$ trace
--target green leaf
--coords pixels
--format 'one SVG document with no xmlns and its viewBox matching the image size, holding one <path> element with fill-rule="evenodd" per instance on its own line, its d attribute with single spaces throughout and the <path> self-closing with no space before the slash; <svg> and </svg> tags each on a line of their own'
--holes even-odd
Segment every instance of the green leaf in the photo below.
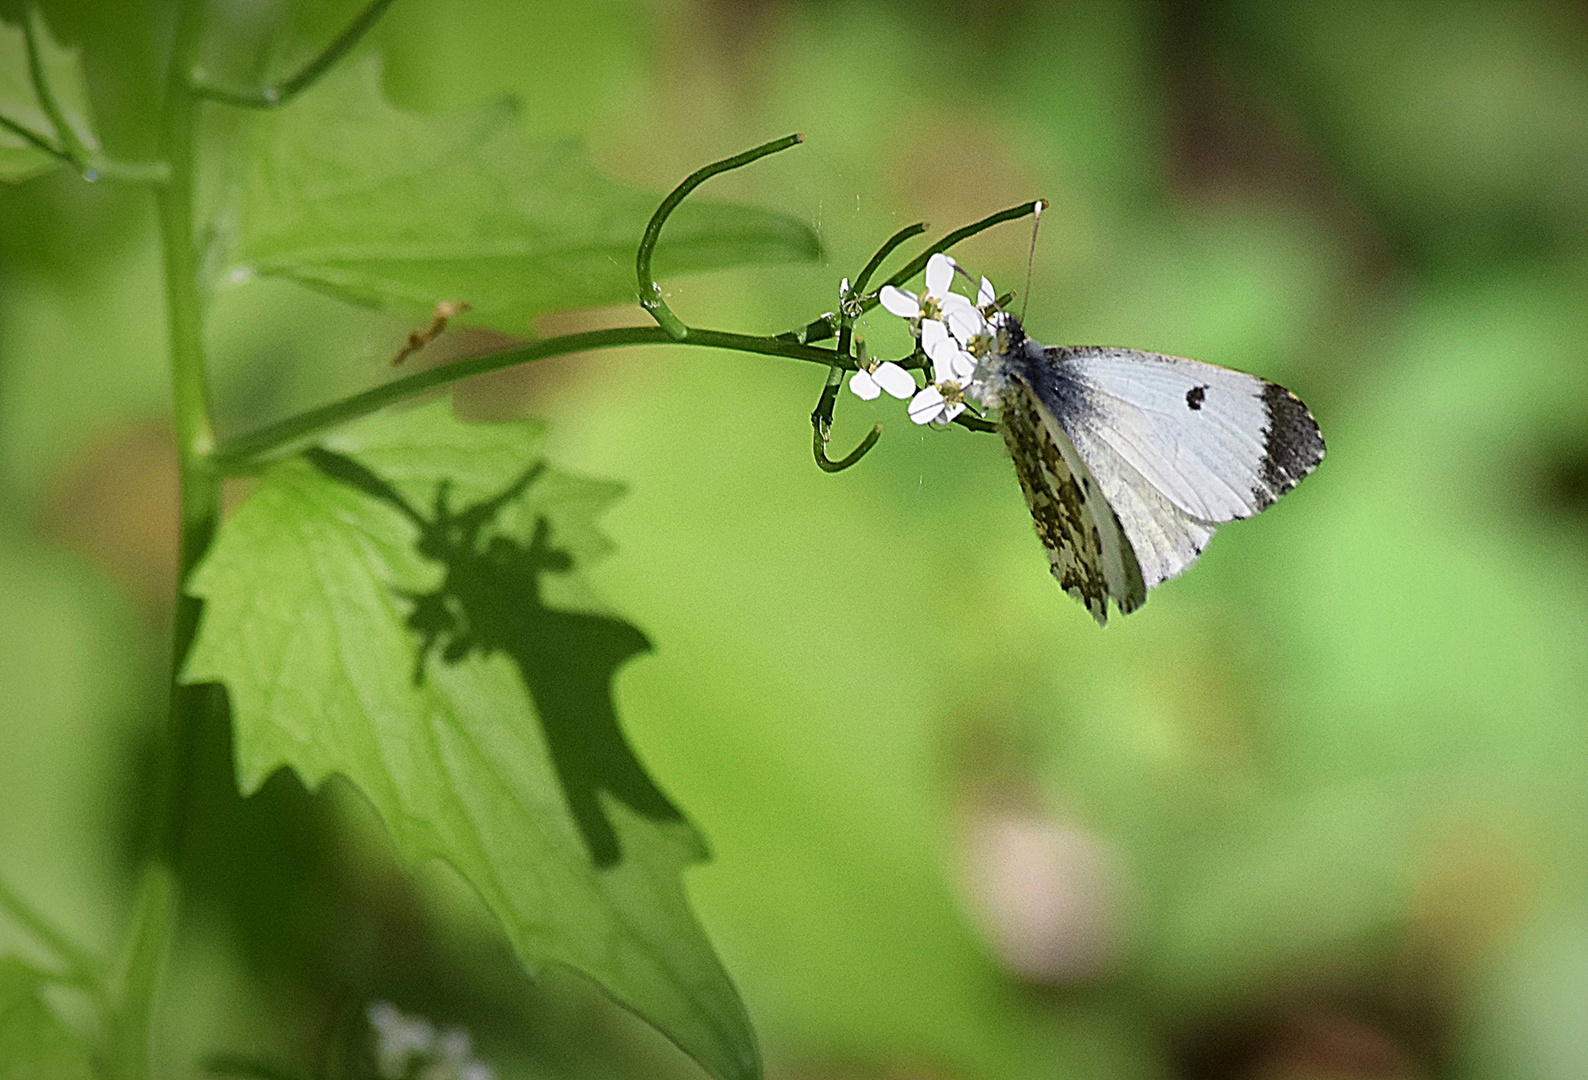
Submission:
<svg viewBox="0 0 1588 1080">
<path fill-rule="evenodd" d="M 468 302 L 478 322 L 521 335 L 540 313 L 636 299 L 634 253 L 659 198 L 615 183 L 593 169 L 574 142 L 528 138 L 519 128 L 517 102 L 504 98 L 446 117 L 421 117 L 388 105 L 381 93 L 379 64 L 373 59 L 335 73 L 292 105 L 262 118 L 242 194 L 232 274 L 286 277 L 350 300 L 427 316 L 440 301 Z M 670 218 L 657 252 L 658 272 L 677 274 L 761 262 L 816 258 L 820 242 L 802 222 L 785 215 L 708 201 L 689 201 Z"/>
<path fill-rule="evenodd" d="M 94 1074 L 85 1050 L 76 1035 L 62 1023 L 41 997 L 44 981 L 40 974 L 24 962 L 14 957 L 0 958 L 0 1080 L 92 1080 Z"/>
<path fill-rule="evenodd" d="M 18 125 L 60 147 L 62 143 L 59 132 L 46 114 L 32 86 L 23 28 L 0 23 L 0 117 L 12 124 Z M 90 151 L 98 148 L 79 50 L 61 46 L 46 27 L 36 7 L 31 12 L 45 75 L 60 109 L 80 143 Z M 0 181 L 19 182 L 60 165 L 60 159 L 40 149 L 5 123 L 0 123 Z"/>
<path fill-rule="evenodd" d="M 225 683 L 233 707 L 238 783 L 249 794 L 284 765 L 313 787 L 339 773 L 368 796 L 408 860 L 444 859 L 469 881 L 499 919 L 527 968 L 558 961 L 589 975 L 724 1080 L 758 1076 L 758 1054 L 743 1006 L 686 903 L 679 872 L 707 854 L 702 839 L 647 776 L 620 731 L 610 685 L 619 666 L 650 647 L 639 630 L 599 608 L 573 571 L 609 548 L 595 520 L 621 489 L 552 470 L 535 453 L 542 430 L 536 424 L 464 425 L 441 403 L 405 413 L 376 415 L 268 471 L 252 497 L 228 519 L 190 588 L 207 603 L 185 680 Z"/>
</svg>

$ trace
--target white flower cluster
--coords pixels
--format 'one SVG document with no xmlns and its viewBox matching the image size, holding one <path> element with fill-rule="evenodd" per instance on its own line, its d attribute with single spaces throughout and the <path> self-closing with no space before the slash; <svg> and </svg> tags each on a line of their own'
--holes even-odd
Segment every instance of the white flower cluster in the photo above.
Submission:
<svg viewBox="0 0 1588 1080">
<path fill-rule="evenodd" d="M 446 1028 L 438 1032 L 432 1023 L 423 1017 L 405 1014 L 389 1002 L 372 1002 L 365 1013 L 375 1034 L 375 1053 L 377 1066 L 381 1080 L 495 1080 L 495 1074 L 490 1067 L 472 1056 L 472 1042 L 469 1033 L 461 1027 Z"/>
<path fill-rule="evenodd" d="M 908 412 L 914 423 L 946 425 L 966 409 L 967 401 L 979 403 L 978 366 L 996 347 L 995 305 L 996 293 L 988 279 L 982 277 L 976 301 L 951 290 L 957 267 L 949 256 L 937 252 L 928 262 L 925 275 L 926 289 L 921 296 L 889 285 L 882 288 L 878 299 L 885 310 L 909 321 L 924 353 L 932 362 L 933 382 L 917 390 L 911 375 L 892 361 L 861 368 L 850 380 L 850 388 L 860 397 L 869 400 L 878 396 L 879 388 L 900 399 L 911 396 Z"/>
</svg>

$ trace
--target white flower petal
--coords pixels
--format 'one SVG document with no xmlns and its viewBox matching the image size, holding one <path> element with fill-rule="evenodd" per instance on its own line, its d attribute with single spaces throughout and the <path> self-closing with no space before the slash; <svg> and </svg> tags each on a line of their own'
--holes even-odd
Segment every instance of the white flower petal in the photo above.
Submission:
<svg viewBox="0 0 1588 1080">
<path fill-rule="evenodd" d="M 870 373 L 863 370 L 856 370 L 849 380 L 849 387 L 856 396 L 867 401 L 876 399 L 880 394 L 882 389 Z"/>
<path fill-rule="evenodd" d="M 933 354 L 934 383 L 953 382 L 962 386 L 968 382 L 975 369 L 975 358 L 962 350 L 954 343 L 950 342 Z"/>
<path fill-rule="evenodd" d="M 963 351 L 959 351 L 950 361 L 951 378 L 963 387 L 969 383 L 974 376 L 976 365 L 974 357 Z"/>
<path fill-rule="evenodd" d="M 910 373 L 896 363 L 890 361 L 880 364 L 872 374 L 872 380 L 893 397 L 901 400 L 912 396 L 917 390 L 914 378 Z"/>
<path fill-rule="evenodd" d="M 968 298 L 956 292 L 950 292 L 938 299 L 946 315 L 947 312 L 963 312 L 968 319 L 973 312 L 979 314 L 973 302 Z"/>
<path fill-rule="evenodd" d="M 980 285 L 977 300 L 977 306 L 984 308 L 989 307 L 997 300 L 997 293 L 989 279 L 983 276 L 980 281 Z"/>
<path fill-rule="evenodd" d="M 949 331 L 943 322 L 936 320 L 923 320 L 920 329 L 920 339 L 922 350 L 929 356 L 933 355 L 935 349 L 939 348 L 942 344 L 951 341 Z"/>
<path fill-rule="evenodd" d="M 941 415 L 942 421 L 946 423 L 952 420 L 965 410 L 966 406 L 962 403 L 955 403 L 946 405 Z"/>
<path fill-rule="evenodd" d="M 916 394 L 908 406 L 908 413 L 911 420 L 917 424 L 927 424 L 943 412 L 945 403 L 941 392 L 934 386 L 927 386 Z"/>
<path fill-rule="evenodd" d="M 953 338 L 945 336 L 940 340 L 935 342 L 933 348 L 928 351 L 928 355 L 932 360 L 938 376 L 934 381 L 942 382 L 946 376 L 942 373 L 949 371 L 953 361 L 962 351 L 959 345 Z"/>
<path fill-rule="evenodd" d="M 840 299 L 841 301 L 847 297 L 850 291 L 850 280 L 846 277 L 842 279 L 840 287 Z"/>
<path fill-rule="evenodd" d="M 889 312 L 901 318 L 914 318 L 920 316 L 920 306 L 915 295 L 907 291 L 898 289 L 886 284 L 880 291 L 879 298 L 881 305 Z"/>
<path fill-rule="evenodd" d="M 964 305 L 945 305 L 945 321 L 949 330 L 961 344 L 967 344 L 975 337 L 985 332 L 987 323 L 980 312 L 967 301 Z"/>
<path fill-rule="evenodd" d="M 928 295 L 941 297 L 948 292 L 953 282 L 956 265 L 952 259 L 939 251 L 931 257 L 927 265 L 925 277 Z"/>
</svg>

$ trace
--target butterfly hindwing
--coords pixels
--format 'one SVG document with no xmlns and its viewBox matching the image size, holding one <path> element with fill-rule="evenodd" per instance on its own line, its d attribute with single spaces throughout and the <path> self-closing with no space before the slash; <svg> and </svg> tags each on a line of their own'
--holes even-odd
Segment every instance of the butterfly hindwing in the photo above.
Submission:
<svg viewBox="0 0 1588 1080">
<path fill-rule="evenodd" d="M 1112 452 L 1092 446 L 1087 435 L 1079 434 L 1076 446 L 1083 459 L 1097 462 L 1094 474 L 1135 554 L 1146 587 L 1150 588 L 1180 574 L 1196 560 L 1213 535 L 1216 525 L 1185 514 L 1154 487 L 1121 460 L 1111 457 Z"/>
<path fill-rule="evenodd" d="M 1096 480 L 1057 421 L 1032 390 L 1017 379 L 1012 379 L 1003 394 L 1000 427 L 1012 458 L 1040 539 L 1048 552 L 1052 572 L 1063 588 L 1086 606 L 1100 624 L 1106 623 L 1108 598 L 1112 597 L 1123 613 L 1132 611 L 1145 600 L 1146 587 L 1133 550 Z"/>
</svg>

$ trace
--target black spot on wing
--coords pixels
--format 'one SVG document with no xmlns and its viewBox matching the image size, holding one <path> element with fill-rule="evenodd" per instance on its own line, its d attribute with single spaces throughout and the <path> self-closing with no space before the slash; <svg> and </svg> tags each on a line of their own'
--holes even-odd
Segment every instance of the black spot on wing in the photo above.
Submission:
<svg viewBox="0 0 1588 1080">
<path fill-rule="evenodd" d="M 1193 411 L 1199 411 L 1202 407 L 1208 389 L 1208 385 L 1198 385 L 1187 391 L 1185 398 L 1188 408 Z"/>
<path fill-rule="evenodd" d="M 1264 433 L 1264 453 L 1259 470 L 1259 482 L 1252 491 L 1259 510 L 1265 509 L 1312 471 L 1324 457 L 1325 447 L 1318 425 L 1305 406 L 1296 396 L 1277 384 L 1265 383 L 1262 393 L 1266 414 Z"/>
</svg>

